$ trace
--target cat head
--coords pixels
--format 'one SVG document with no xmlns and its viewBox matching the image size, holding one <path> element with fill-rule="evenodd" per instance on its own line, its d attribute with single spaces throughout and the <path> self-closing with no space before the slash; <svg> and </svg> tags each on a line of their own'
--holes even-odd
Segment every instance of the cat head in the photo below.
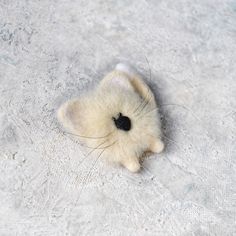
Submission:
<svg viewBox="0 0 236 236">
<path fill-rule="evenodd" d="M 97 88 L 86 95 L 69 101 L 63 104 L 58 111 L 58 119 L 69 132 L 76 135 L 90 147 L 100 149 L 103 157 L 112 162 L 121 163 L 130 170 L 134 172 L 139 170 L 140 166 L 139 161 L 139 157 L 146 151 L 161 152 L 164 146 L 161 140 L 161 134 L 160 121 L 158 111 L 153 93 L 141 78 L 128 67 L 124 65 L 118 64 L 115 70 L 108 74 L 100 83 Z"/>
</svg>

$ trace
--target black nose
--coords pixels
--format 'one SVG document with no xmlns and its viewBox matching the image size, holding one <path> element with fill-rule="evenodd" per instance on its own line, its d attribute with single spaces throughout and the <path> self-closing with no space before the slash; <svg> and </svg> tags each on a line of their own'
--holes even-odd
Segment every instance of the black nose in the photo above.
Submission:
<svg viewBox="0 0 236 236">
<path fill-rule="evenodd" d="M 117 119 L 113 117 L 113 120 L 117 129 L 120 129 L 125 131 L 129 131 L 131 128 L 131 121 L 129 117 L 121 115 L 123 114 L 121 113 L 119 113 L 119 117 Z"/>
</svg>

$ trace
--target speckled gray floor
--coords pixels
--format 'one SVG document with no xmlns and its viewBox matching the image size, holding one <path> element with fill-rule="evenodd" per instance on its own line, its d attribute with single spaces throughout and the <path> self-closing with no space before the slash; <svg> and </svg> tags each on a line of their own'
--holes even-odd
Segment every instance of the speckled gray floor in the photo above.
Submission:
<svg viewBox="0 0 236 236">
<path fill-rule="evenodd" d="M 232 0 L 204 0 L 194 1 L 188 0 L 92 1 L 52 1 L 0 0 L 0 235 L 38 235 L 42 236 L 81 235 L 213 235 L 236 235 L 235 219 L 236 211 L 236 142 L 236 2 Z M 111 168 L 99 160 L 93 169 L 94 157 L 88 158 L 81 163 L 84 157 L 80 146 L 61 132 L 55 118 L 55 112 L 60 103 L 96 85 L 105 73 L 112 69 L 116 63 L 121 61 L 132 64 L 149 80 L 161 105 L 166 151 L 160 155 L 154 155 L 143 163 L 143 171 L 138 174 L 133 174 L 121 168 Z"/>
</svg>

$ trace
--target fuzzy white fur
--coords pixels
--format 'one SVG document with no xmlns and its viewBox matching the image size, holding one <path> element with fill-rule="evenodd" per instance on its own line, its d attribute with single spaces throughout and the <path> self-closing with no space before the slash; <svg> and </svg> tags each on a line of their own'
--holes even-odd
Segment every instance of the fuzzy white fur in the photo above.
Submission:
<svg viewBox="0 0 236 236">
<path fill-rule="evenodd" d="M 58 111 L 58 119 L 67 130 L 74 134 L 78 135 L 88 146 L 101 150 L 101 156 L 109 161 L 121 164 L 131 171 L 136 173 L 140 168 L 139 159 L 145 151 L 150 151 L 158 153 L 164 149 L 164 145 L 161 139 L 161 132 L 159 114 L 153 94 L 149 88 L 144 82 L 129 66 L 122 64 L 118 64 L 115 69 L 104 78 L 96 89 L 82 98 L 74 99 L 63 104 Z M 117 117 L 119 113 L 129 117 L 131 121 L 131 129 L 128 131 L 117 129 L 112 118 Z"/>
</svg>

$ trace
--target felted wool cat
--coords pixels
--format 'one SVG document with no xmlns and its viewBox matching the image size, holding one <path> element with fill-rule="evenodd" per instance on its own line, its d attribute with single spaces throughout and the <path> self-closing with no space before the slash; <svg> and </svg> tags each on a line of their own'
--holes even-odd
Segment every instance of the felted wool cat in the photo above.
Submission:
<svg viewBox="0 0 236 236">
<path fill-rule="evenodd" d="M 143 153 L 147 151 L 158 153 L 163 152 L 164 145 L 161 139 L 161 131 L 160 118 L 154 96 L 150 89 L 137 73 L 134 72 L 129 66 L 122 64 L 118 64 L 115 69 L 102 79 L 98 87 L 86 95 L 69 101 L 63 104 L 58 111 L 58 118 L 60 122 L 66 130 L 79 137 L 81 141 L 90 147 L 101 150 L 101 157 L 111 162 L 121 164 L 129 170 L 136 173 L 140 168 L 139 160 Z"/>
</svg>

